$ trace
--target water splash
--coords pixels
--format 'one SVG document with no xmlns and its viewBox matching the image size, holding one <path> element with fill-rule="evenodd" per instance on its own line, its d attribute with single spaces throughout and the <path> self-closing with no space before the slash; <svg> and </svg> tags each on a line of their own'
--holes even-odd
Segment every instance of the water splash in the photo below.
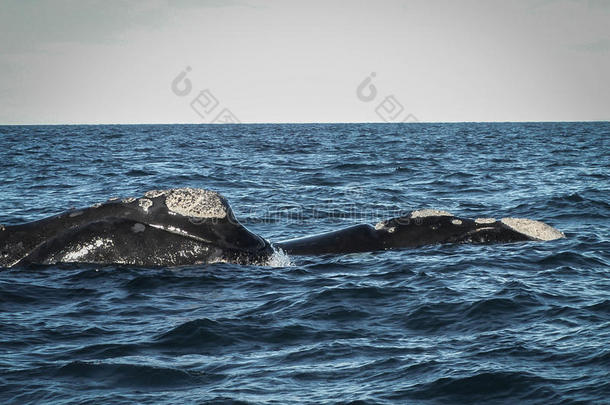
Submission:
<svg viewBox="0 0 610 405">
<path fill-rule="evenodd" d="M 266 266 L 275 267 L 290 267 L 295 266 L 291 259 L 289 255 L 283 250 L 279 248 L 273 247 L 274 252 L 265 264 Z"/>
</svg>

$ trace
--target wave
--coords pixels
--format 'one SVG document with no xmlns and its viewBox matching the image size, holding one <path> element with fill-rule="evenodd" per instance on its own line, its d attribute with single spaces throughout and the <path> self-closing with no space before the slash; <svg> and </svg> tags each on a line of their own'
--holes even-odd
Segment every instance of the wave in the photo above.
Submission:
<svg viewBox="0 0 610 405">
<path fill-rule="evenodd" d="M 461 216 L 519 216 L 543 220 L 565 232 L 568 238 L 556 242 L 485 246 L 448 245 L 397 251 L 293 259 L 281 256 L 261 267 L 220 264 L 148 269 L 125 266 L 61 265 L 0 272 L 0 403 L 351 403 L 356 404 L 435 403 L 606 403 L 610 395 L 609 369 L 610 305 L 608 289 L 610 202 L 607 197 L 607 153 L 600 147 L 607 138 L 609 123 L 471 124 L 249 125 L 2 127 L 0 170 L 5 174 L 0 203 L 0 223 L 26 222 L 105 199 L 109 195 L 138 195 L 147 189 L 183 186 L 213 188 L 224 192 L 239 216 L 259 234 L 279 240 L 364 222 L 373 223 L 423 207 L 440 207 Z"/>
<path fill-rule="evenodd" d="M 473 375 L 442 377 L 429 382 L 418 384 L 387 397 L 389 399 L 412 399 L 423 400 L 430 399 L 447 401 L 453 403 L 471 402 L 492 403 L 498 403 L 506 401 L 543 399 L 554 404 L 560 397 L 560 393 L 553 389 L 551 384 L 555 381 L 546 379 L 527 371 L 516 370 L 514 371 L 482 371 Z"/>
<path fill-rule="evenodd" d="M 338 339 L 347 339 L 361 336 L 357 332 L 338 329 L 320 329 L 300 323 L 291 323 L 274 326 L 260 323 L 260 319 L 255 323 L 246 319 L 230 319 L 214 320 L 203 318 L 183 323 L 173 328 L 169 331 L 157 336 L 151 344 L 158 349 L 162 348 L 173 353 L 188 352 L 204 353 L 212 351 L 216 352 L 227 350 L 232 346 L 259 344 L 278 346 L 292 345 L 310 341 L 319 341 L 331 338 Z"/>
<path fill-rule="evenodd" d="M 163 387 L 171 388 L 184 387 L 221 381 L 226 377 L 221 374 L 206 372 L 188 371 L 170 367 L 155 366 L 125 363 L 110 363 L 75 361 L 58 368 L 54 373 L 55 377 L 92 381 L 96 381 L 98 385 L 109 387 L 131 387 L 144 388 L 148 387 L 157 389 Z"/>
</svg>

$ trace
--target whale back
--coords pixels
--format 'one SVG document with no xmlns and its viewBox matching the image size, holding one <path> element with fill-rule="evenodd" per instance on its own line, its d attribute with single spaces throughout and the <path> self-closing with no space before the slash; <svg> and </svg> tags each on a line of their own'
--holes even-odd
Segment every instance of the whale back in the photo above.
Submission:
<svg viewBox="0 0 610 405">
<path fill-rule="evenodd" d="M 43 261 L 46 254 L 48 263 L 63 261 L 89 261 L 84 259 L 105 257 L 95 262 L 123 263 L 126 256 L 133 255 L 145 257 L 148 247 L 156 246 L 169 252 L 189 249 L 200 253 L 196 260 L 205 262 L 216 260 L 238 261 L 271 254 L 270 244 L 264 239 L 248 230 L 237 221 L 226 199 L 214 191 L 190 188 L 149 191 L 139 198 L 114 199 L 82 209 L 71 210 L 55 216 L 25 224 L 3 227 L 0 231 L 0 266 L 9 267 L 24 261 L 36 263 Z M 148 262 L 162 264 L 168 261 L 158 257 L 161 250 L 151 251 Z M 63 249 L 57 250 L 57 246 L 71 246 L 73 250 Z M 99 242 L 103 240 L 113 240 L 112 244 Z M 125 254 L 119 252 L 124 245 Z"/>
<path fill-rule="evenodd" d="M 289 254 L 302 255 L 337 253 L 349 253 L 417 247 L 427 245 L 449 243 L 504 243 L 530 241 L 552 240 L 564 237 L 563 233 L 544 223 L 528 219 L 506 218 L 499 221 L 492 218 L 479 218 L 474 220 L 456 217 L 447 211 L 432 209 L 415 210 L 405 216 L 397 217 L 379 222 L 373 227 L 369 225 L 358 225 L 335 231 L 279 242 L 274 244 Z"/>
</svg>

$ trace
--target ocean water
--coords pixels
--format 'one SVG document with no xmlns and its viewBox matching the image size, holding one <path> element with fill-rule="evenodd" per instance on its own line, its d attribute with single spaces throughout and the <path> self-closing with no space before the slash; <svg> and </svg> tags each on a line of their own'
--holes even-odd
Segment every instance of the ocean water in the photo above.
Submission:
<svg viewBox="0 0 610 405">
<path fill-rule="evenodd" d="M 0 223 L 13 224 L 39 219 L 75 207 L 83 207 L 116 196 L 139 196 L 147 190 L 188 186 L 215 189 L 227 197 L 240 221 L 272 242 L 364 222 L 372 223 L 418 208 L 441 208 L 463 217 L 525 217 L 545 221 L 566 233 L 563 240 L 499 245 L 441 245 L 395 251 L 314 257 L 278 256 L 266 266 L 197 265 L 174 268 L 139 268 L 124 266 L 67 265 L 0 270 L 0 403 L 116 404 L 237 403 L 241 404 L 336 403 L 371 404 L 501 403 L 566 404 L 610 404 L 610 123 L 331 124 L 268 125 L 0 126 Z"/>
</svg>

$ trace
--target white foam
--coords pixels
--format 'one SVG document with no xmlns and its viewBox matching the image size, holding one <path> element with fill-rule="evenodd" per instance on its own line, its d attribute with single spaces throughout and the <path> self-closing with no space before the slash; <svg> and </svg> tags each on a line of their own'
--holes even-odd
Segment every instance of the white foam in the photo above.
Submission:
<svg viewBox="0 0 610 405">
<path fill-rule="evenodd" d="M 274 248 L 274 252 L 268 260 L 263 265 L 274 267 L 289 267 L 294 266 L 289 255 L 286 252 L 279 248 Z"/>
</svg>

